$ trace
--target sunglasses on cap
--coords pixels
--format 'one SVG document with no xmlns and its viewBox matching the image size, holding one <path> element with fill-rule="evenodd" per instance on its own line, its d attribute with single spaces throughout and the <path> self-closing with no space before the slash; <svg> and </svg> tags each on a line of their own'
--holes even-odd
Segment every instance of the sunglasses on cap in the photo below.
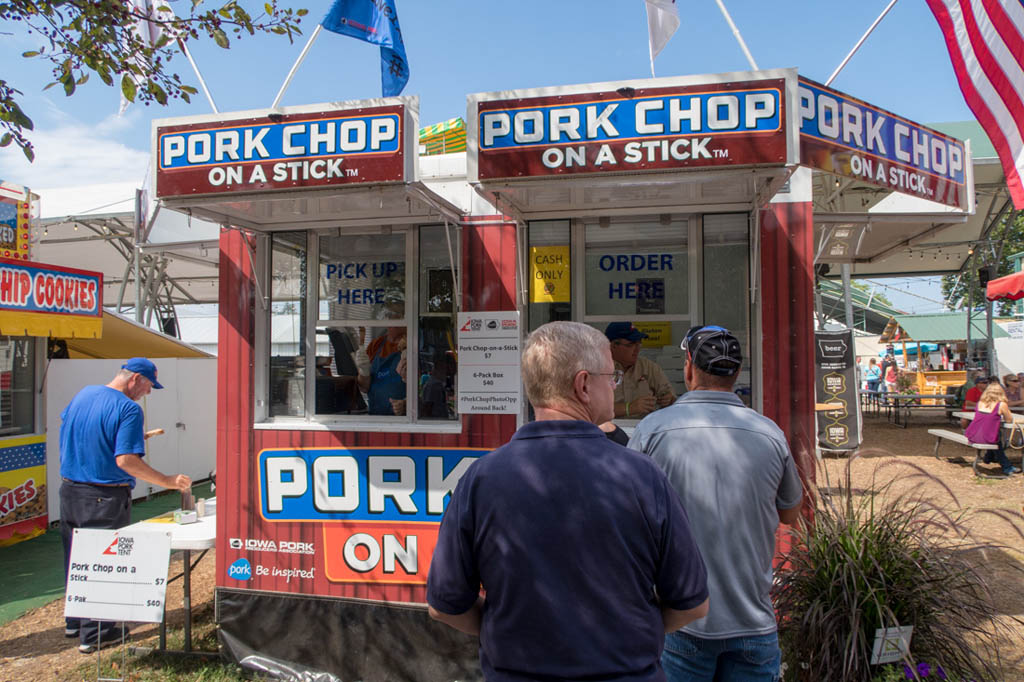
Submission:
<svg viewBox="0 0 1024 682">
<path fill-rule="evenodd" d="M 717 332 L 726 334 L 730 333 L 728 329 L 717 325 L 698 325 L 690 328 L 687 332 L 685 338 L 685 344 L 688 348 L 693 337 L 697 333 L 703 331 Z"/>
</svg>

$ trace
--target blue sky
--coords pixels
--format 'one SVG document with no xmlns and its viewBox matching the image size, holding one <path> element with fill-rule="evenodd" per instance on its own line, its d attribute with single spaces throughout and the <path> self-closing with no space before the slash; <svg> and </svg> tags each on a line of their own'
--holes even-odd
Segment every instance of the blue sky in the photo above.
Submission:
<svg viewBox="0 0 1024 682">
<path fill-rule="evenodd" d="M 396 0 L 412 75 L 403 94 L 419 95 L 421 126 L 465 114 L 467 93 L 650 77 L 646 16 L 643 0 L 519 0 L 516 4 L 462 0 Z M 117 118 L 118 92 L 94 78 L 68 99 L 59 86 L 42 91 L 51 78 L 47 62 L 21 58 L 23 51 L 40 48 L 39 37 L 16 31 L 0 43 L 5 79 L 23 92 L 22 105 L 36 125 L 37 161 L 28 165 L 13 147 L 0 149 L 0 178 L 39 189 L 142 179 L 148 160 L 152 119 L 211 112 L 201 92 L 190 105 L 132 106 L 124 117 Z M 896 5 L 832 85 L 836 88 L 921 123 L 972 119 L 960 93 L 937 25 L 923 0 L 903 0 Z M 798 67 L 800 74 L 823 83 L 888 3 L 884 0 L 841 3 L 800 0 L 724 0 L 760 68 Z M 306 39 L 331 4 L 324 0 L 299 0 L 291 6 L 310 9 L 295 45 L 277 36 L 251 36 L 222 51 L 209 40 L 193 44 L 193 54 L 222 112 L 269 107 Z M 380 97 L 379 48 L 323 31 L 281 104 L 290 105 Z M 714 0 L 679 0 L 681 27 L 656 62 L 657 75 L 665 76 L 747 70 L 748 64 Z M 171 63 L 187 82 L 199 86 L 186 60 L 179 56 Z M 888 295 L 901 307 L 918 310 L 926 303 L 910 298 L 903 306 L 891 290 Z M 172 0 L 168 3 L 181 15 L 192 0 Z M 254 9 L 263 3 L 242 1 Z"/>
</svg>

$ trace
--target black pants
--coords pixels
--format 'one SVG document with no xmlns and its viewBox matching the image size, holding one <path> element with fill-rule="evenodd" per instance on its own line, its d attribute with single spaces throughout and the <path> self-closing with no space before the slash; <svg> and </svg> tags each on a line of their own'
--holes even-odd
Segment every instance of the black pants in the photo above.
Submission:
<svg viewBox="0 0 1024 682">
<path fill-rule="evenodd" d="M 64 554 L 65 584 L 68 576 L 73 535 L 75 528 L 116 529 L 131 524 L 131 489 L 127 487 L 111 487 L 64 481 L 60 489 L 61 532 Z M 115 628 L 115 623 L 107 621 L 98 622 L 86 619 L 66 618 L 66 628 L 79 628 L 79 637 L 82 644 L 96 644 L 98 635 L 107 639 Z"/>
</svg>

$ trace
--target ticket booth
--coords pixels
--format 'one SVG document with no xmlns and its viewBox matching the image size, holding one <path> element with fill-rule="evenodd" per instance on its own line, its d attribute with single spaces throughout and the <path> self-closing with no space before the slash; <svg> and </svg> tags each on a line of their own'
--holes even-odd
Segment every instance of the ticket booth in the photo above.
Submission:
<svg viewBox="0 0 1024 682">
<path fill-rule="evenodd" d="M 781 70 L 470 95 L 466 154 L 417 157 L 417 98 L 405 97 L 154 121 L 155 188 L 163 206 L 222 223 L 218 376 L 218 479 L 217 609 L 223 644 L 230 655 L 260 667 L 329 672 L 343 679 L 425 679 L 460 679 L 477 674 L 477 641 L 429 621 L 424 604 L 426 575 L 444 506 L 461 475 L 475 459 L 507 441 L 530 414 L 525 404 L 513 414 L 458 412 L 459 313 L 494 312 L 522 337 L 547 320 L 578 320 L 603 330 L 609 322 L 628 320 L 648 333 L 642 352 L 662 367 L 678 393 L 684 390 L 679 342 L 694 323 L 729 326 L 744 342 L 745 366 L 739 390 L 750 405 L 775 419 L 789 435 L 802 470 L 812 476 L 811 264 L 810 203 L 786 186 L 796 162 L 795 71 Z M 371 359 L 370 384 L 359 377 Z"/>
</svg>

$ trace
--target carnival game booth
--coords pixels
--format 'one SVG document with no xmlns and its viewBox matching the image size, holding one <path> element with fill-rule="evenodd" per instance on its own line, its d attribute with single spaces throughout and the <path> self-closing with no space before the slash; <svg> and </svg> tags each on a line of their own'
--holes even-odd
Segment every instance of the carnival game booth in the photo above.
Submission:
<svg viewBox="0 0 1024 682">
<path fill-rule="evenodd" d="M 784 70 L 589 85 L 469 96 L 466 153 L 416 159 L 417 98 L 407 97 L 154 121 L 155 191 L 163 206 L 222 223 L 218 384 L 218 620 L 227 653 L 257 668 L 329 672 L 341 679 L 463 679 L 477 676 L 476 641 L 430 622 L 423 604 L 431 551 L 449 494 L 471 461 L 507 441 L 528 415 L 518 373 L 519 340 L 548 320 L 573 319 L 604 329 L 612 321 L 629 321 L 647 331 L 644 350 L 682 391 L 680 342 L 689 326 L 704 322 L 728 325 L 743 341 L 747 362 L 740 393 L 788 432 L 802 472 L 810 475 L 813 437 L 812 343 L 811 205 L 780 192 L 796 161 L 796 73 Z M 298 331 L 290 348 L 268 343 L 271 320 L 291 315 Z M 369 356 L 374 382 L 366 386 L 358 370 Z"/>
<path fill-rule="evenodd" d="M 43 416 L 44 398 L 41 390 L 48 365 L 48 339 L 69 340 L 100 337 L 102 333 L 102 274 L 32 262 L 29 236 L 34 196 L 24 188 L 0 182 L 0 356 L 0 547 L 44 534 L 48 525 L 48 495 L 53 486 L 47 486 L 46 434 Z"/>
<path fill-rule="evenodd" d="M 983 320 L 978 318 L 969 319 L 967 313 L 943 313 L 923 315 L 899 315 L 892 317 L 879 339 L 880 343 L 894 344 L 903 371 L 913 374 L 914 391 L 921 394 L 951 394 L 968 380 L 967 372 L 973 342 L 985 343 L 988 336 Z M 1007 338 L 1009 334 L 998 325 L 992 327 L 992 338 Z M 912 366 L 910 358 L 915 355 L 916 359 Z"/>
</svg>

